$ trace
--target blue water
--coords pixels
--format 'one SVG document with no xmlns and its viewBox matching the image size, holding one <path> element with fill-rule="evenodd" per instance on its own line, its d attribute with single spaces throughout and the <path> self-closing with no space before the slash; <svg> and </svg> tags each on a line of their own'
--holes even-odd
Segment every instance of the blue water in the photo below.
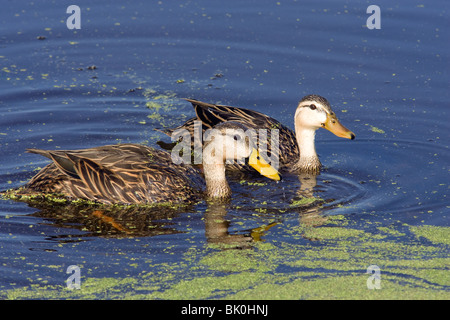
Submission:
<svg viewBox="0 0 450 320">
<path fill-rule="evenodd" d="M 66 25 L 68 2 L 41 1 L 37 2 L 18 1 L 3 3 L 0 15 L 0 190 L 17 187 L 23 184 L 48 162 L 44 157 L 25 153 L 25 148 L 76 149 L 123 142 L 144 143 L 157 148 L 156 141 L 167 138 L 153 129 L 178 125 L 194 115 L 192 107 L 182 97 L 254 109 L 272 116 L 292 128 L 295 105 L 305 94 L 320 94 L 329 100 L 342 123 L 357 134 L 356 141 L 342 140 L 323 130 L 317 131 L 316 146 L 325 170 L 317 177 L 316 194 L 326 200 L 326 205 L 310 209 L 324 215 L 342 214 L 358 219 L 369 219 L 390 223 L 426 224 L 448 226 L 450 162 L 448 113 L 449 89 L 449 5 L 443 0 L 430 3 L 421 1 L 377 2 L 381 9 L 381 29 L 369 30 L 366 25 L 368 3 L 363 1 L 253 1 L 123 1 L 106 4 L 76 1 L 81 10 L 81 30 L 69 30 Z M 84 266 L 95 277 L 122 277 L 139 274 L 149 263 L 176 262 L 189 248 L 201 248 L 208 243 L 208 212 L 206 203 L 157 216 L 154 212 L 140 214 L 140 221 L 126 214 L 117 221 L 140 231 L 130 235 L 116 230 L 107 223 L 87 218 L 65 208 L 43 209 L 8 200 L 0 200 L 0 288 L 7 289 L 36 284 L 62 284 L 67 277 L 63 269 L 72 264 Z M 265 241 L 279 241 L 284 234 L 283 225 L 295 224 L 302 212 L 289 206 L 301 188 L 298 178 L 288 176 L 279 184 L 269 183 L 262 188 L 232 180 L 233 200 L 221 216 L 229 225 L 228 232 L 243 237 L 252 229 L 276 221 L 281 223 L 267 232 Z M 153 102 L 162 105 L 160 109 L 151 108 Z"/>
</svg>

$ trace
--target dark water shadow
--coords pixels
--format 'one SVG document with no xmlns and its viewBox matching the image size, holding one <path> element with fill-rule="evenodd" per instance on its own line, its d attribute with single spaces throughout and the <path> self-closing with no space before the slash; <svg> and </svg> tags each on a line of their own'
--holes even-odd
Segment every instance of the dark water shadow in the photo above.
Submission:
<svg viewBox="0 0 450 320">
<path fill-rule="evenodd" d="M 56 240 L 61 242 L 84 241 L 88 238 L 93 237 L 123 238 L 130 237 L 150 237 L 160 235 L 175 234 L 183 232 L 175 228 L 175 223 L 171 221 L 187 210 L 186 207 L 173 207 L 167 206 L 156 207 L 134 206 L 117 206 L 83 205 L 71 203 L 67 204 L 55 204 L 44 202 L 27 203 L 32 207 L 39 210 L 29 215 L 30 216 L 42 218 L 45 222 L 39 223 L 42 225 L 48 225 L 64 229 L 75 229 L 83 232 L 82 237 L 68 234 L 61 234 L 56 236 L 52 236 L 52 240 Z"/>
</svg>

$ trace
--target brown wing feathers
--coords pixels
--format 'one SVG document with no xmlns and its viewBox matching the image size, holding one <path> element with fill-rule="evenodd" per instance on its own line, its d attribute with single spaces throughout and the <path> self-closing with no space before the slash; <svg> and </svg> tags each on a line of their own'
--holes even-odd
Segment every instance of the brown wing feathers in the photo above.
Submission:
<svg viewBox="0 0 450 320">
<path fill-rule="evenodd" d="M 124 144 L 77 150 L 65 150 L 49 151 L 29 148 L 28 152 L 39 154 L 45 156 L 53 161 L 32 178 L 18 193 L 23 195 L 48 194 L 57 194 L 71 199 L 77 198 L 97 201 L 105 203 L 130 203 L 177 202 L 185 200 L 192 200 L 201 195 L 204 183 L 196 169 L 189 166 L 179 166 L 173 167 L 170 154 L 166 152 L 144 146 L 132 144 Z"/>
</svg>

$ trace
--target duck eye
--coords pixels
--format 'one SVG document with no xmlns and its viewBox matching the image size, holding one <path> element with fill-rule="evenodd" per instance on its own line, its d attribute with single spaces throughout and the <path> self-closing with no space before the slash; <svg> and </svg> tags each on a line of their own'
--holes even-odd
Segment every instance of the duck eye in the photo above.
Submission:
<svg viewBox="0 0 450 320">
<path fill-rule="evenodd" d="M 236 141 L 240 140 L 241 137 L 239 136 L 234 136 L 234 140 Z"/>
<path fill-rule="evenodd" d="M 312 104 L 308 107 L 312 110 L 316 110 L 316 105 Z"/>
</svg>

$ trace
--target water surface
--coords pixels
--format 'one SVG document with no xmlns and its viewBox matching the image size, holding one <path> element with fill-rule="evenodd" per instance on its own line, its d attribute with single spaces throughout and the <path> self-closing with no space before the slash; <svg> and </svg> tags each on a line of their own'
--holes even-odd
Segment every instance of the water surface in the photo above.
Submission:
<svg viewBox="0 0 450 320">
<path fill-rule="evenodd" d="M 168 138 L 153 129 L 178 125 L 194 115 L 192 107 L 182 97 L 249 108 L 271 115 L 292 128 L 296 103 L 306 94 L 317 93 L 329 99 L 340 120 L 358 136 L 354 141 L 343 140 L 321 129 L 316 134 L 316 147 L 325 168 L 315 181 L 301 182 L 297 176 L 286 176 L 280 184 L 260 178 L 232 177 L 233 200 L 225 206 L 201 204 L 180 208 L 95 213 L 93 209 L 65 206 L 41 207 L 0 199 L 0 286 L 7 297 L 53 297 L 47 290 L 72 297 L 65 287 L 67 266 L 80 265 L 83 286 L 101 287 L 96 280 L 115 294 L 77 292 L 84 298 L 122 297 L 143 293 L 135 298 L 180 298 L 170 292 L 185 292 L 185 298 L 249 297 L 254 298 L 305 298 L 315 290 L 296 286 L 299 296 L 283 296 L 281 292 L 298 279 L 309 284 L 308 271 L 325 281 L 362 279 L 357 286 L 367 294 L 365 269 L 373 263 L 389 274 L 383 284 L 394 286 L 394 292 L 411 292 L 412 297 L 448 297 L 448 259 L 449 165 L 450 161 L 448 113 L 449 89 L 449 32 L 448 5 L 442 0 L 430 4 L 419 1 L 378 2 L 382 15 L 381 30 L 366 29 L 366 2 L 258 1 L 239 2 L 197 1 L 168 2 L 164 1 L 124 1 L 103 5 L 79 0 L 82 22 L 80 30 L 67 30 L 67 4 L 52 1 L 4 3 L 0 17 L 0 145 L 2 152 L 0 167 L 0 190 L 19 187 L 48 162 L 45 158 L 25 153 L 26 148 L 73 149 L 125 142 L 142 143 L 155 147 L 158 140 Z M 253 273 L 274 286 L 256 291 L 255 283 L 239 286 L 226 277 L 248 278 Z M 202 296 L 188 291 L 207 280 L 208 287 L 218 289 Z M 400 266 L 420 259 L 428 263 L 432 276 L 413 264 L 408 271 Z M 336 246 L 335 252 L 356 250 L 352 256 L 324 256 L 325 249 Z M 327 284 L 316 297 L 335 297 Z M 316 252 L 316 268 L 308 264 L 308 252 Z M 313 203 L 300 202 L 306 195 L 320 200 Z M 233 266 L 219 268 L 228 259 L 237 259 Z M 221 278 L 232 283 L 227 288 L 220 287 Z M 388 253 L 387 247 L 410 248 Z M 243 249 L 222 251 L 222 245 Z M 378 249 L 364 245 L 377 240 Z M 437 240 L 423 230 L 442 235 Z M 370 251 L 371 257 L 356 254 Z M 21 289 L 32 288 L 26 295 Z"/>
</svg>

